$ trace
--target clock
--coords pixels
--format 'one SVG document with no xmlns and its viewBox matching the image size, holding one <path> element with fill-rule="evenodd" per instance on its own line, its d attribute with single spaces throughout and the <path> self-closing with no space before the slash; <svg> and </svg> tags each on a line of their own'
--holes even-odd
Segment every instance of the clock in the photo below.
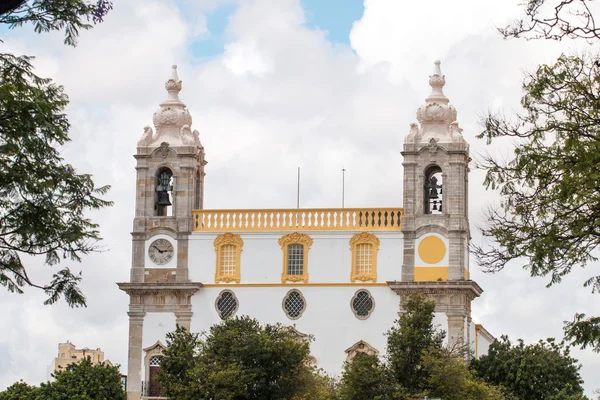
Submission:
<svg viewBox="0 0 600 400">
<path fill-rule="evenodd" d="M 153 242 L 150 245 L 148 252 L 151 261 L 158 265 L 162 265 L 167 264 L 171 260 L 173 256 L 174 250 L 173 246 L 171 242 L 165 239 L 158 239 Z"/>
</svg>

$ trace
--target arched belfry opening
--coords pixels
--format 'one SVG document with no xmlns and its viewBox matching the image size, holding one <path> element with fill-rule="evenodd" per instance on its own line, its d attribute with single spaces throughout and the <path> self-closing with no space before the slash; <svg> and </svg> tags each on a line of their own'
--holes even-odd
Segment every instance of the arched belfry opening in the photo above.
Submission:
<svg viewBox="0 0 600 400">
<path fill-rule="evenodd" d="M 443 190 L 443 177 L 441 168 L 436 165 L 428 167 L 425 173 L 424 200 L 424 214 L 442 214 L 443 206 L 442 198 Z"/>
<path fill-rule="evenodd" d="M 173 182 L 174 178 L 173 173 L 168 167 L 162 167 L 156 171 L 155 208 L 155 216 L 168 216 L 172 215 L 172 202 Z"/>
</svg>

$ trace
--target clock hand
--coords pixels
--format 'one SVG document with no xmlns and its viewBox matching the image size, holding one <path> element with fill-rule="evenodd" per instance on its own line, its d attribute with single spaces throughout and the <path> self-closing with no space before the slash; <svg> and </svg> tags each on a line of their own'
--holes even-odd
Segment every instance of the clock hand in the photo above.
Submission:
<svg viewBox="0 0 600 400">
<path fill-rule="evenodd" d="M 155 245 L 154 245 L 152 246 L 151 247 L 151 248 L 155 248 L 158 252 L 163 253 L 166 251 L 165 249 L 165 251 L 161 250 Z"/>
</svg>

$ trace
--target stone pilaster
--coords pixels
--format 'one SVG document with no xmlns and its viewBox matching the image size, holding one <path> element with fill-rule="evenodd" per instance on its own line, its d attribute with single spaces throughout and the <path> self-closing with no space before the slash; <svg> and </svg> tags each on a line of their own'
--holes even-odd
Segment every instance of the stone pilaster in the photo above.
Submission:
<svg viewBox="0 0 600 400">
<path fill-rule="evenodd" d="M 142 350 L 143 324 L 145 312 L 139 312 L 129 312 L 129 334 L 127 380 L 127 400 L 140 400 L 141 396 L 141 382 L 142 360 Z"/>
<path fill-rule="evenodd" d="M 459 350 L 465 345 L 465 314 L 461 313 L 453 314 L 455 313 L 447 313 L 448 323 L 448 345 L 450 349 L 454 349 Z"/>
<path fill-rule="evenodd" d="M 193 312 L 189 310 L 191 309 L 186 309 L 181 311 L 177 311 L 175 312 L 176 320 L 176 324 L 183 327 L 187 330 L 190 331 L 191 320 L 193 313 Z"/>
</svg>

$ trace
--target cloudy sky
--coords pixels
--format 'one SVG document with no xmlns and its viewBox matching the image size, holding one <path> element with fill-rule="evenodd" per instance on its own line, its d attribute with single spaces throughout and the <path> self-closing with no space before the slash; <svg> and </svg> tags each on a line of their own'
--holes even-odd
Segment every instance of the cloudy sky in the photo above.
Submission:
<svg viewBox="0 0 600 400">
<path fill-rule="evenodd" d="M 487 145 L 474 137 L 481 130 L 477 119 L 489 109 L 509 112 L 518 108 L 523 73 L 574 47 L 574 43 L 503 41 L 493 29 L 520 15 L 519 0 L 474 0 L 402 2 L 395 0 L 224 0 L 115 0 L 115 7 L 102 25 L 82 34 L 77 49 L 65 47 L 59 34 L 35 35 L 27 27 L 3 33 L 2 52 L 36 55 L 37 73 L 63 84 L 72 101 L 68 109 L 73 141 L 63 148 L 63 156 L 81 172 L 92 173 L 98 185 L 110 184 L 115 207 L 91 215 L 101 226 L 106 252 L 87 256 L 81 265 L 69 265 L 84 274 L 83 289 L 88 298 L 88 309 L 70 309 L 64 304 L 42 306 L 43 295 L 30 290 L 21 296 L 0 291 L 3 325 L 0 341 L 0 390 L 21 378 L 35 385 L 46 378 L 46 367 L 56 355 L 57 343 L 70 340 L 80 347 L 101 347 L 112 362 L 127 364 L 127 297 L 114 283 L 128 280 L 131 256 L 130 234 L 134 209 L 134 147 L 161 101 L 167 98 L 163 83 L 176 63 L 184 86 L 180 96 L 188 106 L 207 152 L 205 208 L 248 208 L 295 207 L 297 166 L 302 167 L 301 207 L 338 207 L 341 203 L 341 169 L 346 168 L 346 206 L 397 206 L 402 204 L 402 144 L 417 109 L 429 92 L 428 79 L 435 59 L 440 59 L 447 82 L 445 92 L 458 111 L 458 119 L 475 157 L 481 153 L 506 154 L 506 145 Z M 531 278 L 518 264 L 496 275 L 485 275 L 473 265 L 471 275 L 486 291 L 473 305 L 473 318 L 496 336 L 503 334 L 533 342 L 546 337 L 562 337 L 562 324 L 577 312 L 600 315 L 599 299 L 581 285 L 599 264 L 574 271 L 561 285 L 547 289 L 545 279 Z M 495 201 L 495 195 L 482 189 L 483 171 L 471 171 L 470 219 L 473 227 L 482 222 L 482 207 Z M 599 387 L 600 355 L 577 350 L 588 393 Z M 42 280 L 51 272 L 31 260 L 33 275 Z"/>
</svg>

